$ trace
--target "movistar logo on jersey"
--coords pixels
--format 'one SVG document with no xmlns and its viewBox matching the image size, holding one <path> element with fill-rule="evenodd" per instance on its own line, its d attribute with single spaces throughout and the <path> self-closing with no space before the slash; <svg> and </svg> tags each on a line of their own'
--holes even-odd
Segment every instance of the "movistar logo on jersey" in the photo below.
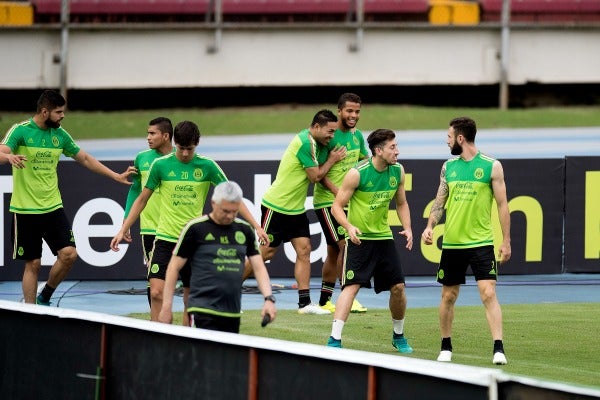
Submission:
<svg viewBox="0 0 600 400">
<path fill-rule="evenodd" d="M 204 240 L 207 241 L 214 241 L 215 239 L 215 237 L 210 233 L 209 233 L 205 236 Z"/>
<path fill-rule="evenodd" d="M 477 179 L 482 179 L 484 175 L 484 172 L 482 168 L 477 168 L 474 172 L 474 177 Z"/>
</svg>

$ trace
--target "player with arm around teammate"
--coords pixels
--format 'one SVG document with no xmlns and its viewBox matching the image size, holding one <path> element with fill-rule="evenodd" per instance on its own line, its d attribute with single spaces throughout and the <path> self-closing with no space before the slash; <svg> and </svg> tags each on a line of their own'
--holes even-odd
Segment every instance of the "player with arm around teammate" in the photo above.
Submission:
<svg viewBox="0 0 600 400">
<path fill-rule="evenodd" d="M 296 253 L 294 273 L 298 287 L 298 314 L 330 314 L 330 311 L 322 309 L 310 299 L 310 277 L 311 273 L 310 256 L 311 250 L 309 222 L 305 206 L 309 185 L 322 179 L 334 163 L 344 158 L 346 151 L 345 147 L 330 151 L 325 162 L 319 165 L 319 153 L 327 150 L 325 146 L 332 139 L 337 126 L 337 117 L 329 110 L 323 109 L 315 114 L 309 127 L 296 135 L 286 149 L 280 162 L 275 180 L 265 193 L 261 202 L 261 222 L 264 229 L 271 239 L 271 244 L 261 242 L 260 251 L 265 261 L 273 259 L 280 245 L 290 241 Z M 252 274 L 247 263 L 244 280 Z"/>
</svg>

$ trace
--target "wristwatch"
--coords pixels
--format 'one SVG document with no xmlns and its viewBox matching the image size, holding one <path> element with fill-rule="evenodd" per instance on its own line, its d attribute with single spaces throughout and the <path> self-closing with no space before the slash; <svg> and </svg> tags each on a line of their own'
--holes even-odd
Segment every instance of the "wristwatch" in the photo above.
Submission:
<svg viewBox="0 0 600 400">
<path fill-rule="evenodd" d="M 272 295 L 271 295 L 264 297 L 265 302 L 266 301 L 270 301 L 274 303 L 276 303 L 276 300 L 274 296 Z"/>
</svg>

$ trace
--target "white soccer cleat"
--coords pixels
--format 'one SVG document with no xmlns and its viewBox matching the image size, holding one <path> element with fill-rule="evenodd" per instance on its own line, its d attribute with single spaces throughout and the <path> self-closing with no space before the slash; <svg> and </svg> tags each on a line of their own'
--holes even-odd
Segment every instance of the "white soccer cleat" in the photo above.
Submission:
<svg viewBox="0 0 600 400">
<path fill-rule="evenodd" d="M 331 314 L 331 312 L 322 308 L 316 304 L 312 303 L 310 303 L 310 304 L 298 309 L 298 313 L 301 314 L 305 314 L 324 315 Z"/>
<path fill-rule="evenodd" d="M 437 361 L 442 362 L 451 362 L 452 358 L 452 351 L 446 350 L 441 350 L 438 356 Z"/>
<path fill-rule="evenodd" d="M 493 364 L 498 365 L 505 365 L 507 364 L 507 360 L 505 354 L 501 352 L 495 352 L 493 358 Z"/>
</svg>

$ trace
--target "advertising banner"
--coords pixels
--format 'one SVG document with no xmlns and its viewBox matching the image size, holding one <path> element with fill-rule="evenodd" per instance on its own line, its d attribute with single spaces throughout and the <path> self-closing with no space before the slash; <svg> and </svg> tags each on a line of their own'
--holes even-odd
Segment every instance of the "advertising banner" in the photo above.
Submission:
<svg viewBox="0 0 600 400">
<path fill-rule="evenodd" d="M 565 272 L 600 272 L 600 157 L 566 157 L 566 195 L 565 218 Z"/>
<path fill-rule="evenodd" d="M 146 275 L 137 223 L 132 229 L 133 243 L 121 243 L 119 253 L 109 250 L 110 240 L 121 226 L 128 187 L 91 172 L 72 161 L 61 161 L 58 168 L 60 187 L 66 212 L 72 222 L 79 258 L 69 274 L 68 279 L 114 280 L 144 279 Z M 562 239 L 564 208 L 564 159 L 525 159 L 521 160 L 503 160 L 512 224 L 512 260 L 500 268 L 500 274 L 547 274 L 563 272 L 562 257 Z M 405 238 L 398 234 L 402 229 L 392 205 L 389 216 L 405 274 L 416 276 L 430 275 L 434 278 L 439 260 L 443 220 L 435 229 L 435 244 L 427 247 L 421 243 L 420 236 L 426 224 L 432 202 L 436 194 L 443 160 L 401 160 L 407 173 L 406 180 L 407 198 L 410 205 L 414 243 L 412 251 L 405 249 Z M 260 201 L 264 192 L 274 180 L 278 165 L 278 161 L 223 161 L 219 163 L 229 178 L 238 182 L 244 191 L 245 202 L 256 218 L 260 220 Z M 0 280 L 21 280 L 24 263 L 12 259 L 11 216 L 8 210 L 12 186 L 11 168 L 3 164 L 0 168 L 1 215 L 3 228 L 0 240 Z M 312 206 L 312 188 L 306 202 L 310 223 L 312 247 L 311 259 L 313 276 L 320 276 L 322 263 L 326 254 L 326 244 Z M 295 254 L 292 246 L 288 243 L 281 247 L 275 257 L 267 266 L 272 277 L 292 277 Z M 44 244 L 40 279 L 44 279 L 55 258 Z M 106 165 L 117 171 L 122 171 L 132 163 L 124 161 L 107 161 Z M 570 231 L 582 230 L 584 220 L 571 219 Z M 501 240 L 500 226 L 494 213 L 496 244 Z M 205 212 L 209 210 L 210 202 L 207 198 Z M 596 247 L 596 271 L 598 253 Z"/>
</svg>

